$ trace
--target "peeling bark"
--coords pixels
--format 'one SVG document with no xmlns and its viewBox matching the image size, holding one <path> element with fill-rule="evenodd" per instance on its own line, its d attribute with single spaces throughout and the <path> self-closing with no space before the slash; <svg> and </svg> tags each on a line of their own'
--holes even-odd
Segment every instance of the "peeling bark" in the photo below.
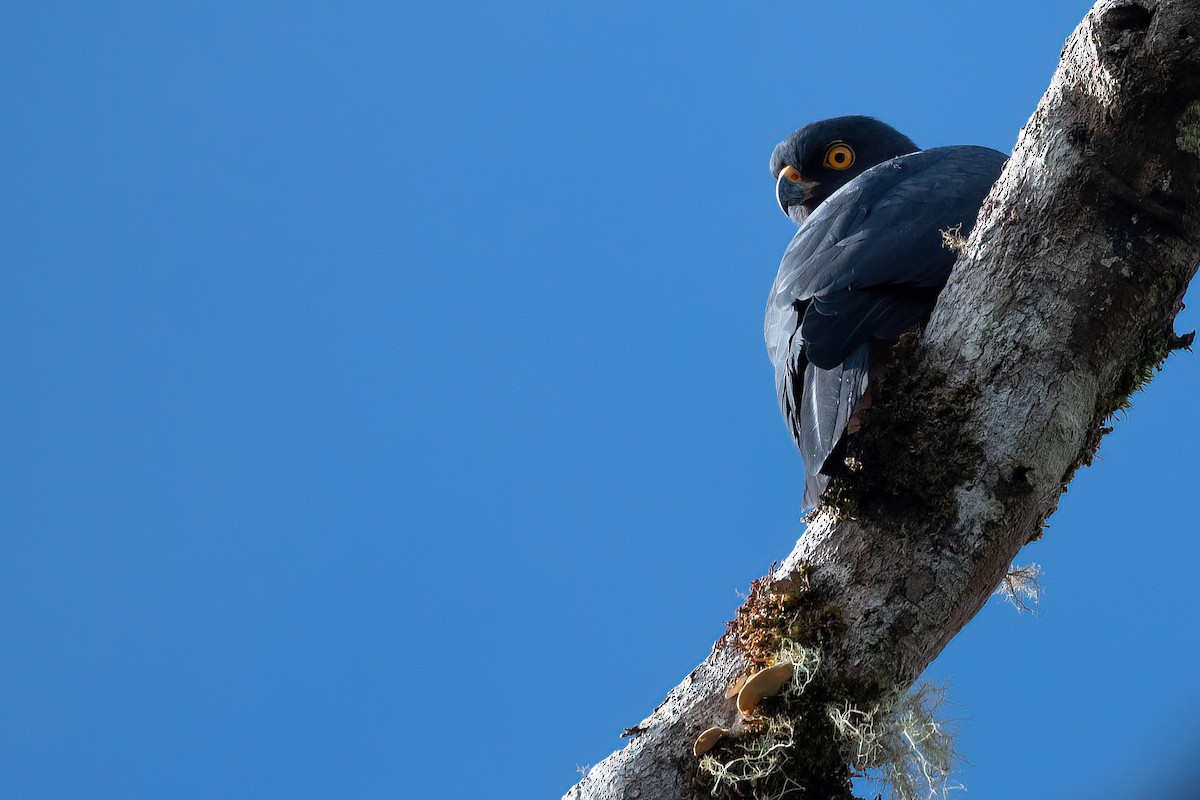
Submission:
<svg viewBox="0 0 1200 800">
<path fill-rule="evenodd" d="M 919 345 L 898 349 L 893 371 L 881 387 L 857 448 L 858 467 L 835 481 L 793 552 L 763 585 L 778 593 L 818 592 L 840 619 L 837 635 L 822 638 L 821 694 L 867 705 L 897 687 L 908 687 L 987 600 L 1024 544 L 1037 537 L 1077 468 L 1089 463 L 1109 418 L 1172 350 L 1189 343 L 1175 336 L 1172 325 L 1200 255 L 1200 4 L 1181 0 L 1100 0 L 1069 38 L 1051 85 L 1020 136 L 1007 167 L 983 206 L 980 217 Z M 724 689 L 762 659 L 727 635 L 641 726 L 630 744 L 593 768 L 566 799 L 632 798 L 672 800 L 697 794 L 692 741 L 711 725 L 745 729 Z M 792 779 L 811 787 L 821 765 L 791 764 Z M 894 452 L 900 424 L 917 451 Z M 847 782 L 837 796 L 850 796 Z"/>
</svg>

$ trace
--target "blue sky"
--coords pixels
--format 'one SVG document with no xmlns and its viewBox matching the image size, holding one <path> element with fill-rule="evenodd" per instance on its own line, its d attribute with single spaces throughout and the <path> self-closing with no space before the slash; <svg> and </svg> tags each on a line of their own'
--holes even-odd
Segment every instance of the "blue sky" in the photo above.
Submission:
<svg viewBox="0 0 1200 800">
<path fill-rule="evenodd" d="M 760 330 L 765 297 L 792 226 L 775 208 L 767 158 L 775 142 L 806 121 L 852 112 L 878 115 L 924 146 L 972 142 L 1009 150 L 1053 73 L 1061 44 L 1087 8 L 1086 2 L 761 3 L 250 3 L 9 3 L 0 40 L 0 234 L 5 256 L 0 368 L 5 376 L 2 476 L 0 795 L 7 798 L 558 797 L 706 654 L 747 588 L 800 534 L 801 463 L 778 416 Z M 971 797 L 1136 797 L 1158 769 L 1196 753 L 1195 563 L 1200 554 L 1192 503 L 1200 367 L 1188 354 L 1175 356 L 1071 488 L 1044 539 L 1021 556 L 1045 567 L 1041 617 L 991 603 L 929 670 L 950 683 Z"/>
</svg>

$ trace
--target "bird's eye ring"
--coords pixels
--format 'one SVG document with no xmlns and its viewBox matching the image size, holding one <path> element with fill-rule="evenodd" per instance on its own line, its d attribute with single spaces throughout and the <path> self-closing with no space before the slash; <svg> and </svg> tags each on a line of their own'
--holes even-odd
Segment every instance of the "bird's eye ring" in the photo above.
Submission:
<svg viewBox="0 0 1200 800">
<path fill-rule="evenodd" d="M 848 168 L 853 164 L 855 157 L 853 149 L 847 144 L 843 142 L 835 142 L 827 149 L 824 160 L 824 166 L 830 168 L 837 170 L 844 170 Z"/>
</svg>

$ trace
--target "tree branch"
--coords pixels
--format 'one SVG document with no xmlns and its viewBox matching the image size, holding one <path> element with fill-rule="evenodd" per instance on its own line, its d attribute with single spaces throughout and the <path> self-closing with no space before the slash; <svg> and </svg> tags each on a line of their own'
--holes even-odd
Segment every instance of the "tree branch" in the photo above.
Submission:
<svg viewBox="0 0 1200 800">
<path fill-rule="evenodd" d="M 903 342 L 851 453 L 849 473 L 835 480 L 796 548 L 776 571 L 760 581 L 715 649 L 640 726 L 628 746 L 594 767 L 566 798 L 681 798 L 712 789 L 712 779 L 699 772 L 691 744 L 701 731 L 716 724 L 736 731 L 713 753 L 731 760 L 778 718 L 800 727 L 777 774 L 756 784 L 717 786 L 718 796 L 849 797 L 851 747 L 830 721 L 830 707 L 869 709 L 911 684 L 995 590 L 1021 547 L 1037 537 L 1077 468 L 1089 463 L 1110 418 L 1151 375 L 1170 351 L 1190 342 L 1175 336 L 1172 325 L 1200 256 L 1200 4 L 1178 0 L 1100 0 L 1065 45 L 1059 67 L 988 200 L 921 341 Z M 779 647 L 789 641 L 820 653 L 818 676 L 803 694 L 763 703 L 763 719 L 746 721 L 725 691 L 738 677 L 779 659 Z"/>
</svg>

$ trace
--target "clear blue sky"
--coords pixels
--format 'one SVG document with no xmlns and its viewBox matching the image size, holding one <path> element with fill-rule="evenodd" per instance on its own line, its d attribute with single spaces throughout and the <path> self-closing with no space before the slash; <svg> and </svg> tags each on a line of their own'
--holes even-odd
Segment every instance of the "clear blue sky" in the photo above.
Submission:
<svg viewBox="0 0 1200 800">
<path fill-rule="evenodd" d="M 800 461 L 778 416 L 760 328 L 766 294 L 792 226 L 775 208 L 766 157 L 777 140 L 811 119 L 860 112 L 886 119 L 925 146 L 971 142 L 1010 150 L 1087 2 L 599 3 L 10 3 L 0 33 L 0 231 L 5 263 L 0 364 L 4 380 L 0 579 L 0 798 L 556 798 L 705 655 L 746 589 L 799 535 Z M 1046 568 L 1040 619 L 992 603 L 930 670 L 950 682 L 972 798 L 1136 797 L 1148 774 L 1196 751 L 1196 528 L 1193 502 L 1200 365 L 1178 355 L 1104 444 L 1099 463 L 1079 476 L 1043 540 L 1023 554 Z"/>
</svg>

